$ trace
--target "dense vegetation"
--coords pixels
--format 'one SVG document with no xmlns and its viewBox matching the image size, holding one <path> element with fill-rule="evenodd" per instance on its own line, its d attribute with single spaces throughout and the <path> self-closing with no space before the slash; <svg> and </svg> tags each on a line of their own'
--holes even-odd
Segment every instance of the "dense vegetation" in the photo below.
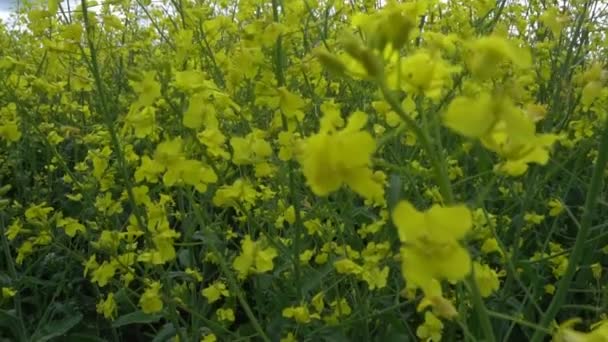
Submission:
<svg viewBox="0 0 608 342">
<path fill-rule="evenodd" d="M 608 175 L 607 3 L 599 0 L 545 1 L 432 0 L 396 1 L 342 0 L 162 0 L 111 0 L 74 3 L 52 1 L 28 4 L 0 26 L 0 337 L 8 341 L 528 341 L 608 341 L 606 272 L 608 237 L 604 178 Z"/>
</svg>

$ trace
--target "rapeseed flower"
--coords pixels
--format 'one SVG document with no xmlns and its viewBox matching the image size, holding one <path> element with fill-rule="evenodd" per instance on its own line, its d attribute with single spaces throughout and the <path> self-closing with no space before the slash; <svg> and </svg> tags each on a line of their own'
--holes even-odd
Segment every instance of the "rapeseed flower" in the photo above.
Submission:
<svg viewBox="0 0 608 342">
<path fill-rule="evenodd" d="M 404 277 L 411 286 L 427 291 L 430 287 L 434 279 L 440 280 L 445 279 L 454 282 L 464 279 L 469 273 L 471 269 L 471 261 L 468 252 L 459 242 L 472 229 L 472 216 L 470 210 L 465 205 L 460 205 L 444 207 L 437 205 L 432 206 L 429 210 L 422 212 L 418 211 L 413 205 L 406 201 L 400 201 L 393 211 L 392 217 L 402 243 L 401 252 L 402 272 Z"/>
<path fill-rule="evenodd" d="M 376 201 L 381 203 L 384 193 L 383 185 L 374 180 L 370 159 L 375 149 L 375 141 L 368 132 L 362 130 L 367 121 L 367 115 L 361 112 L 355 112 L 349 119 L 345 128 L 334 132 L 332 127 L 322 126 L 320 132 L 304 140 L 301 154 L 299 158 L 307 183 L 316 195 L 325 196 L 337 190 L 344 185 L 348 186 L 362 197 Z"/>
</svg>

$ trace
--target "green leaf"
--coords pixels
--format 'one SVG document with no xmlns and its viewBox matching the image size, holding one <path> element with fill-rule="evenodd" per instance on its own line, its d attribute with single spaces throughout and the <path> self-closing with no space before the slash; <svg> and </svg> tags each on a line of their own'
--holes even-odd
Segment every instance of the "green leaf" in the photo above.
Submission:
<svg viewBox="0 0 608 342">
<path fill-rule="evenodd" d="M 48 341 L 54 338 L 64 335 L 71 329 L 77 325 L 81 321 L 83 317 L 82 313 L 78 312 L 61 320 L 54 320 L 49 322 L 38 332 L 31 339 L 37 342 L 43 342 Z"/>
<path fill-rule="evenodd" d="M 147 314 L 140 310 L 141 311 L 136 311 L 119 317 L 114 321 L 112 323 L 112 327 L 116 328 L 132 324 L 139 324 L 154 323 L 159 321 L 162 316 L 161 314 Z"/>
<path fill-rule="evenodd" d="M 176 334 L 176 330 L 173 324 L 174 323 L 166 323 L 156 335 L 152 341 L 153 342 L 163 342 L 168 340 Z"/>
<path fill-rule="evenodd" d="M 19 330 L 18 332 L 20 326 L 18 323 L 18 318 L 13 311 L 15 310 L 1 310 L 0 308 L 0 326 L 8 328 L 11 332 L 13 336 L 13 337 L 17 338 L 19 335 Z"/>
</svg>

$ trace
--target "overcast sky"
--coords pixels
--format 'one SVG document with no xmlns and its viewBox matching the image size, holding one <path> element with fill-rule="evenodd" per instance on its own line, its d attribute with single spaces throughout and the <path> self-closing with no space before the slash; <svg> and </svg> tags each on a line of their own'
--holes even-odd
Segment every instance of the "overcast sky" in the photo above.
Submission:
<svg viewBox="0 0 608 342">
<path fill-rule="evenodd" d="M 17 3 L 17 0 L 0 0 L 0 19 L 7 19 L 10 14 L 16 7 Z"/>
</svg>

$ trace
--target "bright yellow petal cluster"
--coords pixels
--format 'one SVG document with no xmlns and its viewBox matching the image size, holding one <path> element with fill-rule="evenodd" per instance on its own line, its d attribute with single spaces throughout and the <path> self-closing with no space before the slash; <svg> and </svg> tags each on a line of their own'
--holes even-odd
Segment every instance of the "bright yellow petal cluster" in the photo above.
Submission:
<svg viewBox="0 0 608 342">
<path fill-rule="evenodd" d="M 265 247 L 263 243 L 259 241 L 253 241 L 249 235 L 246 235 L 241 242 L 242 248 L 242 253 L 233 260 L 233 267 L 237 272 L 239 279 L 245 279 L 249 274 L 264 273 L 272 270 L 274 267 L 273 259 L 278 256 L 276 249 L 269 247 Z"/>
<path fill-rule="evenodd" d="M 348 123 L 344 129 L 334 132 L 327 128 L 322 127 L 321 131 L 305 140 L 301 151 L 300 162 L 308 184 L 314 193 L 320 196 L 325 196 L 337 190 L 344 185 L 348 185 L 351 189 L 363 197 L 374 201 L 381 202 L 384 195 L 383 185 L 375 179 L 370 164 L 370 160 L 375 148 L 375 142 L 370 133 L 362 130 L 367 122 L 367 115 L 361 112 L 356 112 L 349 118 Z"/>
<path fill-rule="evenodd" d="M 533 163 L 544 165 L 548 162 L 550 148 L 557 139 L 557 135 L 549 134 L 537 134 L 534 119 L 521 109 L 514 105 L 511 100 L 503 96 L 493 96 L 485 91 L 474 97 L 466 96 L 456 97 L 450 104 L 443 116 L 443 121 L 446 126 L 456 132 L 468 138 L 479 139 L 485 147 L 501 156 L 505 161 L 496 167 L 497 171 L 516 176 L 523 174 L 528 168 L 528 164 Z"/>
<path fill-rule="evenodd" d="M 426 292 L 431 286 L 434 279 L 441 280 L 446 279 L 454 282 L 464 279 L 469 273 L 471 269 L 471 261 L 468 252 L 459 242 L 472 227 L 472 216 L 470 210 L 465 205 L 460 205 L 445 207 L 434 205 L 429 210 L 422 212 L 418 211 L 412 204 L 406 201 L 400 201 L 394 209 L 392 217 L 402 243 L 401 254 L 403 276 L 408 282 L 408 286 L 419 288 Z"/>
</svg>

